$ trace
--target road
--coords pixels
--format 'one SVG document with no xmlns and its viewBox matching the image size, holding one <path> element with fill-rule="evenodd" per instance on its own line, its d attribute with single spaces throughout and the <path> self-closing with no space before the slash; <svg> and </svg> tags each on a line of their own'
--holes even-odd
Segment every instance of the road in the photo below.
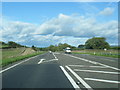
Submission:
<svg viewBox="0 0 120 90">
<path fill-rule="evenodd" d="M 118 67 L 118 59 L 114 58 L 103 57 L 99 56 L 93 56 L 85 54 L 67 54 L 56 52 L 51 52 L 53 53 L 48 52 L 47 53 L 40 55 L 21 61 L 15 63 L 6 67 L 5 66 L 1 72 L 0 70 L 0 72 L 2 75 L 2 88 L 70 88 L 74 90 L 76 89 L 81 90 L 84 88 L 88 89 L 93 90 L 100 88 L 101 89 L 105 89 L 116 88 L 116 90 L 118 89 L 120 83 L 119 78 L 118 78 L 120 74 L 120 70 Z"/>
</svg>

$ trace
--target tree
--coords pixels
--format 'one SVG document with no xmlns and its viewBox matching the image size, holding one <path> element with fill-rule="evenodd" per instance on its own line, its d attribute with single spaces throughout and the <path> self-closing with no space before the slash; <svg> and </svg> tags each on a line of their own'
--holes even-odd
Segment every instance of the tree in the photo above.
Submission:
<svg viewBox="0 0 120 90">
<path fill-rule="evenodd" d="M 36 47 L 33 45 L 32 44 L 32 49 L 36 51 L 37 51 Z"/>
<path fill-rule="evenodd" d="M 1 46 L 2 45 L 6 45 L 6 43 L 2 41 L 0 41 Z"/>
<path fill-rule="evenodd" d="M 78 48 L 84 49 L 85 47 L 85 45 L 81 45 L 83 44 L 79 45 L 78 44 Z"/>
<path fill-rule="evenodd" d="M 9 47 L 14 48 L 19 47 L 23 47 L 23 46 L 15 42 L 11 41 L 8 42 Z"/>
<path fill-rule="evenodd" d="M 105 49 L 103 48 L 109 49 L 110 47 L 109 42 L 108 44 L 105 40 L 107 39 L 103 37 L 93 37 L 92 39 L 88 39 L 85 43 L 85 48 L 88 49 Z"/>
</svg>

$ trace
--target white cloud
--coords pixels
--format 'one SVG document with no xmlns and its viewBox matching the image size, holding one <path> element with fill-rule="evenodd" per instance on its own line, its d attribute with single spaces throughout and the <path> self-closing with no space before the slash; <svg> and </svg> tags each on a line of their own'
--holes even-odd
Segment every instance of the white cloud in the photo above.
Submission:
<svg viewBox="0 0 120 90">
<path fill-rule="evenodd" d="M 114 43 L 117 41 L 118 37 L 118 22 L 116 21 L 111 21 L 102 23 L 98 23 L 96 19 L 94 18 L 87 18 L 83 16 L 77 16 L 73 15 L 69 16 L 64 14 L 59 14 L 58 17 L 52 19 L 47 21 L 40 25 L 36 25 L 29 23 L 22 22 L 16 21 L 9 21 L 7 20 L 3 21 L 2 34 L 3 32 L 3 41 L 10 41 L 10 40 L 18 42 L 23 44 L 30 45 L 34 45 L 32 44 L 39 46 L 48 46 L 52 44 L 55 44 L 53 45 L 60 43 L 67 43 L 73 45 L 84 44 L 86 40 L 90 38 L 95 36 L 106 37 L 108 41 Z M 40 35 L 37 35 L 38 34 Z"/>
<path fill-rule="evenodd" d="M 114 8 L 108 7 L 106 8 L 98 14 L 108 16 L 112 14 L 113 14 L 114 10 Z"/>
<path fill-rule="evenodd" d="M 118 29 L 117 30 L 118 23 L 117 21 L 113 21 L 102 23 L 98 23 L 95 18 L 86 18 L 82 16 L 69 16 L 62 14 L 61 14 L 56 18 L 52 19 L 46 22 L 39 26 L 35 33 L 38 33 L 42 35 L 52 34 L 56 36 L 67 36 L 82 37 L 89 37 L 98 36 L 111 37 L 110 35 L 116 36 Z"/>
</svg>

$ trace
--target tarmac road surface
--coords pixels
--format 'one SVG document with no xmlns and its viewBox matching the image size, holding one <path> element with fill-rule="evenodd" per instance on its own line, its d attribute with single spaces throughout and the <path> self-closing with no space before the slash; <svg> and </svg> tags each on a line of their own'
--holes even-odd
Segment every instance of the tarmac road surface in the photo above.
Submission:
<svg viewBox="0 0 120 90">
<path fill-rule="evenodd" d="M 1 72 L 0 70 L 0 74 L 2 74 L 2 88 L 72 88 L 73 90 L 77 89 L 81 90 L 84 88 L 92 90 L 99 89 L 109 89 L 111 88 L 120 89 L 119 86 L 120 82 L 118 76 L 119 78 L 120 72 L 120 68 L 119 70 L 118 63 L 119 65 L 118 59 L 114 58 L 103 57 L 99 56 L 95 56 L 84 54 L 68 54 L 56 52 L 51 52 L 53 53 L 48 52 L 47 53 L 40 55 L 21 61 L 15 63 L 6 67 L 5 66 Z"/>
</svg>

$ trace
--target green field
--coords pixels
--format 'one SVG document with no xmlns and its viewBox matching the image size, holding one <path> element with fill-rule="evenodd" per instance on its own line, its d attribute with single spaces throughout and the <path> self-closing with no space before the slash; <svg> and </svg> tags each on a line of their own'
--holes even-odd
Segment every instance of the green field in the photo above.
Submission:
<svg viewBox="0 0 120 90">
<path fill-rule="evenodd" d="M 25 59 L 26 58 L 27 58 L 37 55 L 44 53 L 46 53 L 41 51 L 42 52 L 35 52 L 34 50 L 34 53 L 31 49 L 27 48 L 29 49 L 23 48 L 12 48 L 10 49 L 6 49 L 0 50 L 0 55 L 2 55 L 2 59 L 1 62 L 2 60 L 1 65 L 4 66 L 5 66 L 14 62 Z M 25 51 L 26 49 L 27 53 Z M 29 54 L 28 52 L 29 50 Z"/>
<path fill-rule="evenodd" d="M 0 43 L 0 48 L 9 47 L 8 45 L 1 45 Z"/>
<path fill-rule="evenodd" d="M 86 48 L 86 50 L 72 51 L 72 53 L 77 54 L 88 54 L 92 55 L 103 56 L 116 58 L 120 58 L 120 54 L 118 52 L 120 51 L 116 50 L 105 50 L 107 51 L 101 50 L 87 50 Z"/>
</svg>

